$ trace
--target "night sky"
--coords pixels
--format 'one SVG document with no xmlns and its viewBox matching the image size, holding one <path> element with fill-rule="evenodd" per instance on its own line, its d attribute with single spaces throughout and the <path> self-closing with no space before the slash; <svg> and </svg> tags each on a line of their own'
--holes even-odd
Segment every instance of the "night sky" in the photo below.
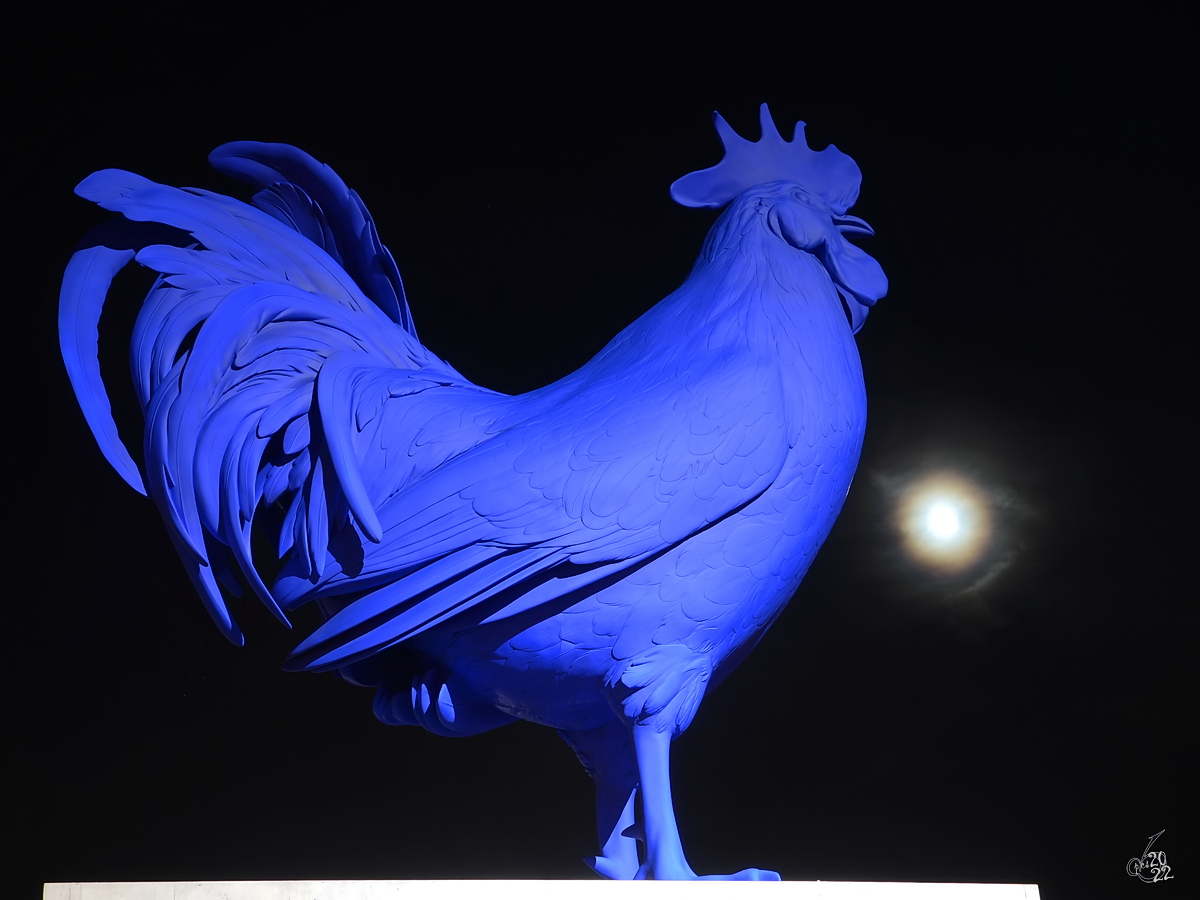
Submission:
<svg viewBox="0 0 1200 900">
<path fill-rule="evenodd" d="M 782 132 L 803 117 L 813 148 L 836 142 L 865 175 L 857 213 L 877 230 L 863 247 L 880 261 L 892 284 L 858 336 L 870 407 L 864 454 L 844 512 L 793 602 L 740 670 L 711 694 L 672 754 L 676 806 L 686 851 L 698 872 L 775 868 L 785 879 L 1037 882 L 1044 898 L 1182 895 L 1200 876 L 1196 823 L 1194 641 L 1195 635 L 1192 352 L 1195 172 L 1184 168 L 1185 70 L 1168 22 L 1057 22 L 1002 18 L 957 27 L 913 17 L 863 26 L 861 9 L 845 19 L 732 24 L 688 34 L 668 23 L 593 21 L 581 26 L 496 18 L 466 36 L 427 24 L 202 22 L 185 35 L 128 23 L 41 23 L 11 88 L 10 263 L 24 281 L 9 293 L 8 442 L 24 462 L 12 464 L 6 632 L 4 810 L 19 832 L 5 843 L 21 896 L 35 896 L 42 881 L 350 878 L 586 878 L 595 840 L 591 782 L 553 731 L 524 723 L 460 741 L 376 722 L 369 692 L 327 675 L 283 674 L 281 660 L 316 620 L 303 614 L 290 634 L 249 598 L 233 606 L 248 646 L 228 645 L 202 611 L 151 502 L 131 491 L 103 460 L 72 397 L 55 339 L 58 278 L 78 241 L 111 216 L 70 193 L 90 171 L 119 166 L 165 183 L 250 194 L 205 164 L 209 149 L 238 138 L 294 143 L 330 165 L 364 198 L 399 265 L 422 341 L 480 385 L 521 393 L 570 373 L 686 277 L 716 212 L 681 208 L 666 193 L 672 180 L 721 158 L 709 114 L 718 108 L 741 134 L 757 139 L 757 104 L 768 101 Z M 954 573 L 936 572 L 907 554 L 893 516 L 899 494 L 916 479 L 943 471 L 970 481 L 987 500 L 995 527 L 979 561 Z M 140 446 L 120 338 L 137 308 L 115 299 L 100 340 L 127 444 Z M 1158 830 L 1176 880 L 1147 886 L 1124 871 Z M 135 274 L 117 285 L 133 300 L 146 283 Z"/>
</svg>

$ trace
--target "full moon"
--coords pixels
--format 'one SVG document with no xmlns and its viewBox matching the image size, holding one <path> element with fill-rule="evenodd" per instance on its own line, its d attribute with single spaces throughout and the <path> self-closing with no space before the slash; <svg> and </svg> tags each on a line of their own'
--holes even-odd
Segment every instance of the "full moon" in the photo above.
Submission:
<svg viewBox="0 0 1200 900">
<path fill-rule="evenodd" d="M 952 571 L 967 567 L 979 558 L 990 539 L 991 519 L 989 505 L 977 487 L 959 476 L 948 474 L 937 474 L 921 479 L 907 488 L 902 495 L 897 510 L 897 521 L 910 554 L 925 565 L 945 571 Z"/>
<path fill-rule="evenodd" d="M 938 501 L 930 509 L 928 515 L 928 528 L 937 538 L 944 539 L 951 538 L 960 532 L 960 518 L 957 511 L 948 502 Z"/>
</svg>

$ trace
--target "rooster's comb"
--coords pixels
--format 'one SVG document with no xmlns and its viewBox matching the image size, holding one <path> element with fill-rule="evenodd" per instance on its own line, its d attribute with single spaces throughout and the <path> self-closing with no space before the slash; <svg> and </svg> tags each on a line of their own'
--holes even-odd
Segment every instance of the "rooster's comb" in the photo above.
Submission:
<svg viewBox="0 0 1200 900">
<path fill-rule="evenodd" d="M 789 181 L 797 183 L 824 200 L 836 215 L 844 215 L 857 199 L 862 174 L 854 161 L 831 144 L 821 152 L 808 148 L 804 134 L 805 122 L 797 122 L 792 142 L 785 141 L 777 130 L 766 103 L 760 107 L 762 138 L 756 142 L 748 141 L 737 134 L 719 113 L 713 112 L 714 123 L 725 149 L 725 156 L 718 165 L 683 176 L 671 185 L 671 196 L 676 202 L 688 207 L 721 207 L 754 185 L 776 181 Z"/>
</svg>

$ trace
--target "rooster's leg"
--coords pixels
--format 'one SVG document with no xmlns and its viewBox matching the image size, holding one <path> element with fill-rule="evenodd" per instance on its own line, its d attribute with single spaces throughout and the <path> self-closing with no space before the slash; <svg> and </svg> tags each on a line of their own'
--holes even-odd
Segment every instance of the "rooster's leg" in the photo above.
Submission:
<svg viewBox="0 0 1200 900">
<path fill-rule="evenodd" d="M 659 730 L 652 721 L 635 724 L 632 729 L 639 773 L 646 849 L 646 861 L 639 870 L 637 878 L 661 880 L 779 880 L 778 873 L 753 868 L 729 875 L 697 876 L 688 863 L 684 855 L 674 813 L 670 786 L 669 757 L 672 734 L 669 729 Z"/>
<path fill-rule="evenodd" d="M 670 783 L 669 762 L 671 735 L 669 730 L 659 730 L 651 723 L 634 725 L 632 729 L 642 796 L 643 822 L 646 845 L 646 861 L 640 868 L 637 875 L 638 879 L 669 880 L 691 880 L 697 877 L 684 856 L 673 808 Z"/>
<path fill-rule="evenodd" d="M 601 851 L 598 856 L 585 860 L 597 873 L 612 879 L 634 879 L 640 867 L 636 840 L 633 836 L 637 795 L 638 774 L 631 736 L 627 725 L 615 719 L 601 728 L 584 731 L 559 731 L 560 735 L 574 750 L 596 785 L 596 817 Z"/>
</svg>

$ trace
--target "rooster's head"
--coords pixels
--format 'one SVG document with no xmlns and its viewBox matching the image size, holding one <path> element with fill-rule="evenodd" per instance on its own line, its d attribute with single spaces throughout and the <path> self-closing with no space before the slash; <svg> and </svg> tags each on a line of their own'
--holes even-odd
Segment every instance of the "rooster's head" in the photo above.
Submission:
<svg viewBox="0 0 1200 900">
<path fill-rule="evenodd" d="M 843 299 L 854 332 L 862 326 L 869 308 L 887 292 L 887 279 L 877 261 L 848 241 L 846 235 L 870 235 L 874 232 L 862 219 L 846 214 L 857 198 L 862 175 L 855 161 L 832 145 L 819 152 L 809 148 L 804 137 L 805 122 L 797 122 L 792 142 L 782 139 L 764 102 L 760 109 L 762 136 L 758 142 L 747 141 L 736 133 L 721 115 L 714 112 L 714 122 L 725 149 L 725 156 L 717 166 L 687 174 L 671 185 L 672 198 L 688 207 L 720 207 L 747 194 L 765 216 L 768 228 L 785 243 L 820 258 Z"/>
</svg>

